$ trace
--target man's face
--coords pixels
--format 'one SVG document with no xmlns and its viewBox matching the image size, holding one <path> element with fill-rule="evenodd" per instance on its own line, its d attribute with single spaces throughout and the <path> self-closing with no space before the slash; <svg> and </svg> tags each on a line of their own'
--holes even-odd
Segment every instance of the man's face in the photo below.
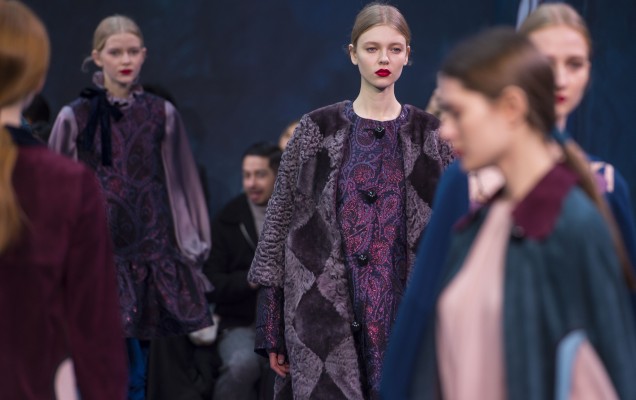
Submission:
<svg viewBox="0 0 636 400">
<path fill-rule="evenodd" d="M 251 203 L 262 206 L 267 204 L 273 192 L 276 175 L 269 165 L 269 158 L 253 155 L 249 155 L 244 157 L 242 165 L 243 189 Z"/>
</svg>

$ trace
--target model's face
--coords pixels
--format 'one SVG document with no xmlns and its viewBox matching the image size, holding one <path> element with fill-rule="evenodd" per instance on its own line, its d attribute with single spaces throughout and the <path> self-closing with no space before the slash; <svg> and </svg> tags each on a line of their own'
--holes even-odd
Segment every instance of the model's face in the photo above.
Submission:
<svg viewBox="0 0 636 400">
<path fill-rule="evenodd" d="M 510 142 L 506 127 L 506 121 L 496 102 L 489 99 L 478 92 L 466 89 L 460 81 L 454 78 L 440 76 L 438 79 L 439 101 L 442 112 L 441 117 L 442 123 L 440 132 L 442 137 L 451 143 L 456 154 L 460 159 L 462 167 L 465 171 L 472 171 L 490 165 L 495 165 L 504 153 Z"/>
<path fill-rule="evenodd" d="M 556 94 L 555 102 L 557 119 L 564 122 L 567 117 L 579 104 L 583 96 L 589 80 L 590 69 L 589 48 L 584 36 L 575 29 L 562 25 L 548 27 L 532 32 L 529 37 L 536 47 L 550 59 L 554 72 L 556 84 Z"/>
<path fill-rule="evenodd" d="M 106 89 L 114 86 L 122 88 L 130 88 L 138 76 L 146 56 L 146 50 L 143 46 L 140 38 L 134 34 L 128 33 L 119 33 L 108 37 L 102 50 L 98 51 L 94 50 L 92 54 L 93 59 L 96 64 L 103 69 Z"/>
<path fill-rule="evenodd" d="M 289 141 L 292 137 L 295 129 L 298 125 L 298 123 L 296 123 L 288 126 L 279 139 L 279 147 L 282 151 L 283 150 L 285 149 Z"/>
<path fill-rule="evenodd" d="M 405 37 L 397 30 L 386 25 L 380 25 L 369 29 L 362 34 L 359 38 L 356 46 L 349 45 L 349 49 L 351 60 L 354 65 L 358 65 L 362 79 L 363 84 L 374 88 L 381 91 L 393 85 L 399 78 L 403 68 L 408 62 L 411 47 L 407 46 Z"/>
<path fill-rule="evenodd" d="M 269 165 L 269 159 L 265 157 L 249 155 L 244 157 L 242 165 L 243 188 L 249 200 L 254 204 L 263 206 L 267 204 L 273 192 L 276 175 Z"/>
</svg>

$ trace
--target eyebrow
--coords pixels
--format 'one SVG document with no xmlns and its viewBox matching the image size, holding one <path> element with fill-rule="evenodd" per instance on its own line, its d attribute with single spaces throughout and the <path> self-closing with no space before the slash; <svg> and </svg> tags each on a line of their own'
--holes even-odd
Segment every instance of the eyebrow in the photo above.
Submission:
<svg viewBox="0 0 636 400">
<path fill-rule="evenodd" d="M 368 42 L 363 42 L 363 45 L 380 45 L 380 43 L 373 41 L 366 41 Z M 392 42 L 394 43 L 390 43 L 389 46 L 406 46 L 402 43 L 398 42 Z"/>
</svg>

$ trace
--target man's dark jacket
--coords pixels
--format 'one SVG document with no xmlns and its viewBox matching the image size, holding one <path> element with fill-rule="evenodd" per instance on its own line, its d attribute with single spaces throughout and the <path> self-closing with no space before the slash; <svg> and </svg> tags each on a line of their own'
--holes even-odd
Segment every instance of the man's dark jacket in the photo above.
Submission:
<svg viewBox="0 0 636 400">
<path fill-rule="evenodd" d="M 221 318 L 220 329 L 250 325 L 255 321 L 256 301 L 257 291 L 250 288 L 247 281 L 247 274 L 253 259 L 258 238 L 253 217 L 245 194 L 241 194 L 229 202 L 216 217 L 212 224 L 212 247 L 210 256 L 204 268 L 204 272 L 215 288 L 213 292 L 208 295 L 208 301 L 216 304 L 215 311 Z"/>
</svg>

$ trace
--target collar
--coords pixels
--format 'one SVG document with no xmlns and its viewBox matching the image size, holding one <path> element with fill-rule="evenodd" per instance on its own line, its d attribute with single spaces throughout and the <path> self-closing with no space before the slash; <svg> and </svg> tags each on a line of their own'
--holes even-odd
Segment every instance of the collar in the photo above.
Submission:
<svg viewBox="0 0 636 400">
<path fill-rule="evenodd" d="M 516 238 L 527 237 L 535 239 L 543 239 L 551 233 L 561 212 L 563 201 L 572 188 L 578 183 L 579 179 L 575 173 L 563 164 L 556 164 L 535 186 L 515 207 L 512 213 L 513 224 L 512 233 Z M 476 209 L 461 219 L 455 226 L 456 230 L 463 230 L 473 223 L 477 217 L 485 212 L 495 200 L 503 195 L 503 188 L 483 206 Z"/>
<path fill-rule="evenodd" d="M 97 71 L 93 74 L 93 78 L 92 80 L 94 85 L 101 89 L 106 90 L 107 97 L 110 104 L 121 106 L 119 107 L 124 107 L 132 103 L 137 96 L 143 94 L 143 87 L 139 83 L 137 78 L 133 84 L 130 91 L 129 95 L 125 98 L 120 98 L 114 96 L 104 88 L 104 75 L 102 71 Z"/>
<path fill-rule="evenodd" d="M 6 127 L 10 134 L 14 142 L 18 146 L 44 146 L 44 143 L 33 135 L 30 131 L 22 127 L 16 127 L 7 125 Z"/>
</svg>

